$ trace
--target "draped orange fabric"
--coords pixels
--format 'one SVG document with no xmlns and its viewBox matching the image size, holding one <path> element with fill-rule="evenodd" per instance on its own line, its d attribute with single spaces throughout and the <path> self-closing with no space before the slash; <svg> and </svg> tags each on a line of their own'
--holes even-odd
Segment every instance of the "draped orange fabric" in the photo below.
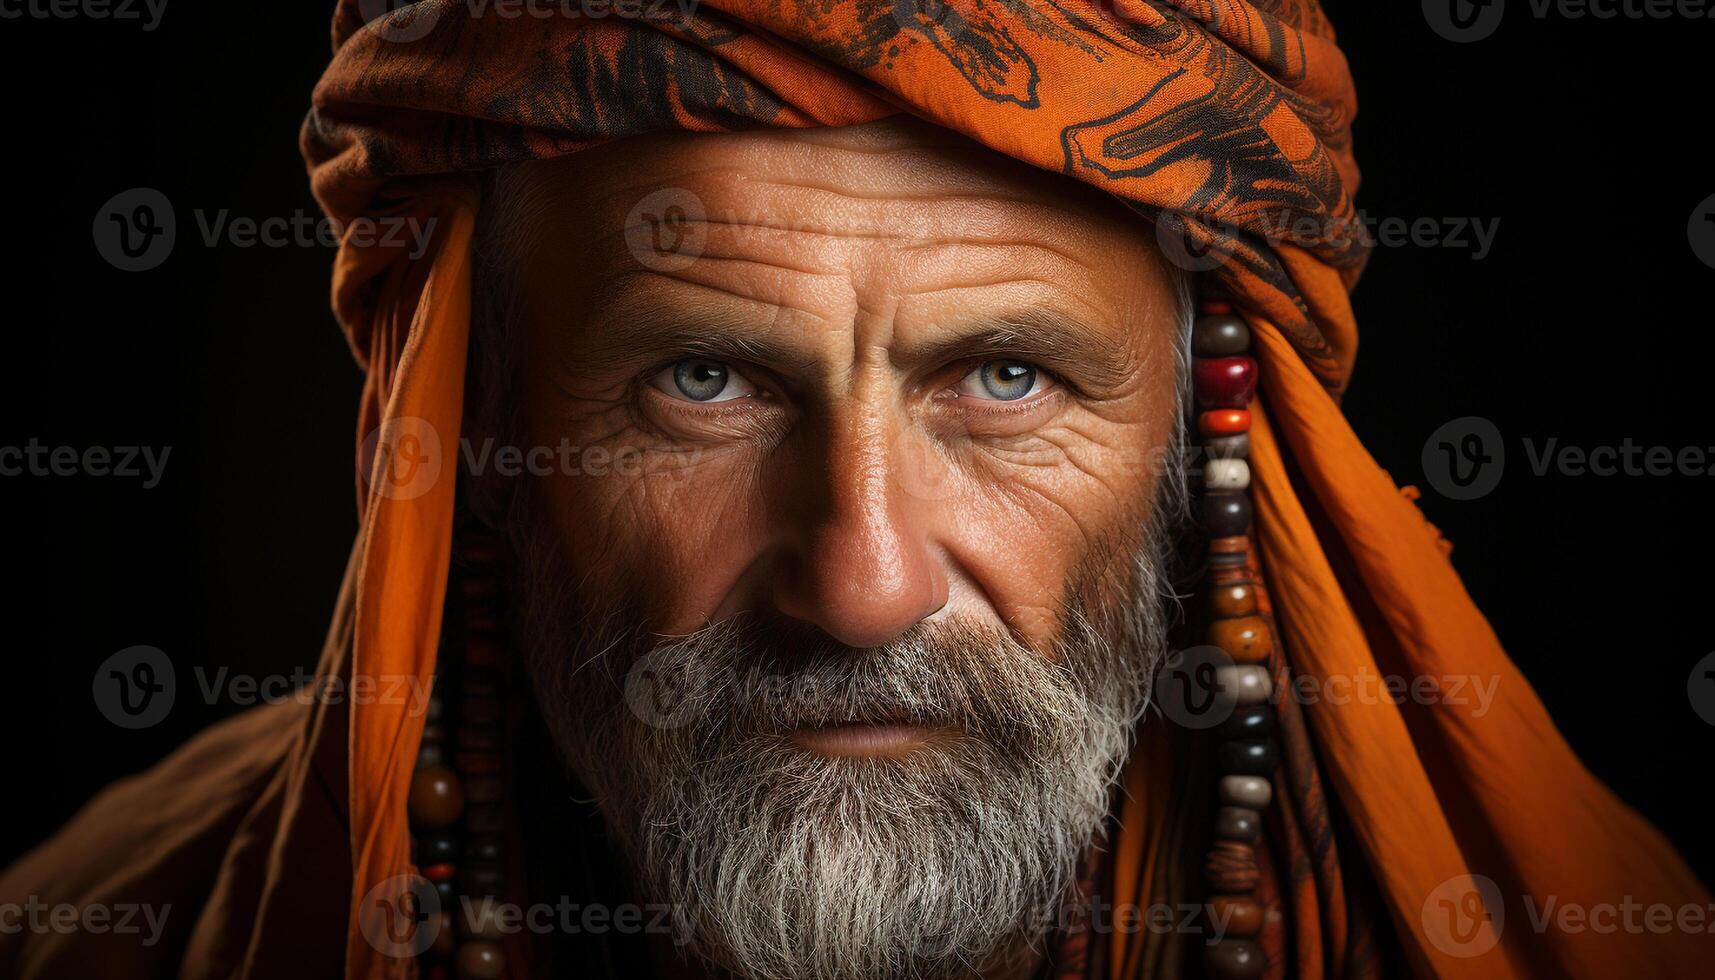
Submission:
<svg viewBox="0 0 1715 980">
<path fill-rule="evenodd" d="M 846 125 L 907 112 L 965 134 L 1001 153 L 1106 190 L 1162 224 L 1253 325 L 1262 376 L 1252 447 L 1258 555 L 1285 650 L 1273 665 L 1281 681 L 1384 675 L 1495 678 L 1495 701 L 1485 714 L 1457 704 L 1285 704 L 1307 735 L 1288 750 L 1276 796 L 1289 800 L 1265 845 L 1284 922 L 1276 925 L 1270 976 L 1371 976 L 1378 965 L 1359 914 L 1393 938 L 1414 975 L 1440 977 L 1697 975 L 1715 943 L 1697 931 L 1619 933 L 1532 928 L 1530 912 L 1550 901 L 1591 906 L 1632 901 L 1706 907 L 1710 899 L 1668 844 L 1580 766 L 1462 588 L 1435 533 L 1358 442 L 1337 404 L 1357 348 L 1348 294 L 1365 257 L 1354 227 L 1353 86 L 1331 28 L 1314 0 L 826 2 L 822 0 L 706 0 L 690 9 L 643 0 L 631 16 L 504 16 L 497 6 L 426 0 L 366 24 L 365 3 L 341 0 L 334 20 L 335 53 L 301 137 L 317 197 L 336 219 L 381 215 L 434 219 L 435 247 L 425 256 L 348 239 L 335 275 L 335 308 L 369 374 L 358 437 L 425 420 L 444 442 L 458 433 L 468 329 L 474 173 L 509 160 L 571 153 L 596 142 L 654 130 Z M 452 480 L 414 498 L 388 494 L 365 478 L 350 671 L 374 676 L 432 673 L 451 542 Z M 348 731 L 353 904 L 375 883 L 410 870 L 404 797 L 422 722 L 397 704 L 355 707 Z M 1104 886 L 1115 900 L 1148 902 L 1173 864 L 1173 740 L 1146 738 L 1131 769 Z M 1493 880 L 1506 906 L 1493 949 L 1468 957 L 1429 936 L 1424 917 L 1439 889 L 1469 874 Z M 1114 933 L 1096 958 L 1111 978 L 1155 975 L 1166 966 L 1138 935 Z M 382 956 L 353 927 L 345 959 L 353 977 L 404 976 L 409 962 Z M 1337 854 L 1328 824 L 1335 808 L 1351 838 Z M 1376 908 L 1351 895 L 1358 877 L 1374 886 Z"/>
</svg>

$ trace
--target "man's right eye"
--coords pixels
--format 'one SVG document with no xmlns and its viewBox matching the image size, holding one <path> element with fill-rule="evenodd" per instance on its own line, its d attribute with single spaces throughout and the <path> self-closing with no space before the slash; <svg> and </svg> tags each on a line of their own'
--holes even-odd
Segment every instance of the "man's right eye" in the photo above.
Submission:
<svg viewBox="0 0 1715 980">
<path fill-rule="evenodd" d="M 757 388 L 746 378 L 729 365 L 719 361 L 703 358 L 687 358 L 663 369 L 649 380 L 651 385 L 671 397 L 698 403 L 724 402 L 758 394 Z"/>
</svg>

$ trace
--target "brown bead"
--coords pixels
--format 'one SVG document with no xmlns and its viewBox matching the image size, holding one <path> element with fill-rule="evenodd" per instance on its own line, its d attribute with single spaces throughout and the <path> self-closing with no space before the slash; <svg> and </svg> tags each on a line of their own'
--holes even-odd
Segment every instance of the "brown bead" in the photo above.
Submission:
<svg viewBox="0 0 1715 980">
<path fill-rule="evenodd" d="M 1214 566 L 1209 569 L 1207 577 L 1210 586 L 1221 586 L 1235 584 L 1249 584 L 1254 581 L 1248 567 L 1242 566 Z"/>
<path fill-rule="evenodd" d="M 1220 839 L 1253 842 L 1260 836 L 1260 813 L 1252 809 L 1232 806 L 1223 806 L 1218 810 L 1216 818 L 1215 836 Z"/>
<path fill-rule="evenodd" d="M 1210 925 L 1222 935 L 1244 938 L 1253 937 L 1259 933 L 1263 924 L 1264 914 L 1261 904 L 1249 895 L 1228 895 L 1213 895 L 1208 902 Z"/>
<path fill-rule="evenodd" d="M 499 944 L 486 941 L 467 941 L 458 948 L 455 963 L 457 975 L 461 980 L 499 980 L 506 973 L 503 953 Z"/>
<path fill-rule="evenodd" d="M 1256 615 L 1235 618 L 1218 619 L 1211 623 L 1207 635 L 1208 643 L 1225 651 L 1237 663 L 1265 663 L 1273 651 L 1272 637 L 1266 622 Z"/>
<path fill-rule="evenodd" d="M 1252 980 L 1262 976 L 1266 966 L 1266 959 L 1261 948 L 1256 942 L 1246 939 L 1226 939 L 1209 946 L 1205 956 L 1205 962 L 1209 976 L 1215 980 Z"/>
<path fill-rule="evenodd" d="M 1239 582 L 1231 584 L 1211 587 L 1208 593 L 1210 610 L 1216 617 L 1236 617 L 1249 615 L 1257 610 L 1256 596 L 1253 586 L 1247 582 Z"/>
<path fill-rule="evenodd" d="M 468 630 L 484 633 L 491 632 L 498 628 L 498 618 L 494 610 L 479 607 L 465 611 L 465 624 Z"/>
<path fill-rule="evenodd" d="M 503 786 L 500 779 L 489 777 L 476 777 L 468 780 L 465 785 L 466 795 L 469 802 L 474 804 L 498 802 L 503 797 Z"/>
<path fill-rule="evenodd" d="M 1209 560 L 1212 565 L 1227 565 L 1243 567 L 1248 559 L 1250 543 L 1248 537 L 1243 535 L 1212 538 L 1209 547 Z"/>
<path fill-rule="evenodd" d="M 413 775 L 408 801 L 409 815 L 414 825 L 425 828 L 440 828 L 450 826 L 458 820 L 463 807 L 463 798 L 458 777 L 452 770 L 443 765 L 420 769 Z"/>
<path fill-rule="evenodd" d="M 1207 857 L 1205 867 L 1205 878 L 1213 890 L 1219 892 L 1247 892 L 1255 887 L 1261 877 L 1252 846 L 1243 842 L 1221 840 L 1214 843 Z"/>
</svg>

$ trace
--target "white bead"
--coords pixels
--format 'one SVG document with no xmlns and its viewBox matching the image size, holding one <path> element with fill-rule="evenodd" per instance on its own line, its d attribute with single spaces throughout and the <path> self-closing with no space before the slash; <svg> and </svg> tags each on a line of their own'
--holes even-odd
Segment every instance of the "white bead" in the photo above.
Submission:
<svg viewBox="0 0 1715 980">
<path fill-rule="evenodd" d="M 1240 705 L 1248 705 L 1262 703 L 1268 700 L 1272 688 L 1270 675 L 1266 667 L 1259 665 L 1228 665 L 1217 668 L 1216 679 L 1219 690 Z"/>
<path fill-rule="evenodd" d="M 1247 488 L 1250 482 L 1250 472 L 1247 460 L 1236 458 L 1216 458 L 1206 461 L 1204 469 L 1205 484 L 1209 489 L 1232 490 L 1241 490 Z"/>
<path fill-rule="evenodd" d="M 1221 778 L 1219 785 L 1220 800 L 1225 804 L 1260 810 L 1268 805 L 1272 797 L 1272 787 L 1267 780 L 1254 776 L 1231 775 Z"/>
</svg>

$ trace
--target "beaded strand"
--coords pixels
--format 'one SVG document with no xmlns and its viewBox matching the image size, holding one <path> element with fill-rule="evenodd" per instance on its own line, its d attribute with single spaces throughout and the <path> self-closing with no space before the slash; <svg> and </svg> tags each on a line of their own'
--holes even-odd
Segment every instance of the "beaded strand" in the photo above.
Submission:
<svg viewBox="0 0 1715 980">
<path fill-rule="evenodd" d="M 1205 966 L 1214 980 L 1251 980 L 1262 975 L 1266 959 L 1258 941 L 1265 915 L 1255 893 L 1260 876 L 1255 847 L 1261 833 L 1262 812 L 1273 798 L 1271 778 L 1279 753 L 1271 737 L 1275 723 L 1271 706 L 1273 637 L 1268 624 L 1258 613 L 1256 584 L 1250 571 L 1252 504 L 1249 492 L 1249 406 L 1257 385 L 1257 364 L 1249 354 L 1252 339 L 1248 327 L 1224 302 L 1205 301 L 1192 328 L 1192 383 L 1197 430 L 1205 456 L 1199 517 L 1210 538 L 1205 590 L 1210 617 L 1205 643 L 1223 650 L 1231 662 L 1217 667 L 1214 683 L 1236 702 L 1234 712 L 1218 726 L 1215 758 L 1220 774 L 1213 843 L 1205 861 L 1205 878 L 1210 890 L 1208 909 L 1212 922 L 1224 925 L 1223 937 L 1206 949 Z"/>
</svg>

